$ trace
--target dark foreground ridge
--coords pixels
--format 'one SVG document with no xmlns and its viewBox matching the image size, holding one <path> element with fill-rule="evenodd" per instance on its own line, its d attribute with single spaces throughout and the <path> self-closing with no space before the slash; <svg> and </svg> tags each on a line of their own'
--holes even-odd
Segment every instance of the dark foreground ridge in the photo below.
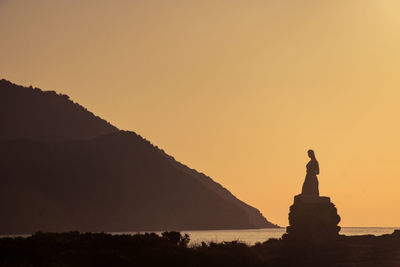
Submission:
<svg viewBox="0 0 400 267">
<path fill-rule="evenodd" d="M 30 234 L 37 231 L 52 232 L 64 232 L 74 230 L 89 232 L 161 231 L 170 230 L 235 229 L 278 227 L 265 219 L 259 211 L 238 199 L 226 189 L 209 177 L 178 162 L 171 156 L 134 132 L 121 131 L 106 121 L 96 116 L 64 95 L 51 91 L 43 91 L 37 88 L 19 86 L 5 80 L 0 80 L 0 145 L 1 149 L 0 158 L 0 234 Z"/>
<path fill-rule="evenodd" d="M 64 233 L 38 233 L 28 238 L 0 238 L 0 266 L 162 266 L 238 266 L 242 267 L 265 266 L 379 266 L 400 267 L 400 231 L 396 230 L 392 235 L 374 236 L 341 236 L 336 241 L 326 242 L 322 245 L 307 240 L 297 243 L 273 239 L 250 246 L 240 242 L 204 243 L 194 246 L 188 246 L 189 236 L 183 235 L 178 232 L 164 232 L 161 236 L 153 233 L 131 235 L 113 235 L 101 233 L 80 233 L 76 232 Z"/>
</svg>

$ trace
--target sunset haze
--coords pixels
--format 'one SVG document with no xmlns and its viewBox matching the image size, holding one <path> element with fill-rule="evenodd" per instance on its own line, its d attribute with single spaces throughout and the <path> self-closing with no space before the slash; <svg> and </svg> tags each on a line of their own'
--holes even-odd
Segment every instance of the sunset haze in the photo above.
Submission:
<svg viewBox="0 0 400 267">
<path fill-rule="evenodd" d="M 272 222 L 285 227 L 288 223 L 288 213 L 295 194 L 300 194 L 305 175 L 308 149 L 313 148 L 320 166 L 319 185 L 320 194 L 332 198 L 342 219 L 340 226 L 399 226 L 400 216 L 400 119 L 400 2 L 388 0 L 288 1 L 224 1 L 142 1 L 0 0 L 0 76 L 15 83 L 63 93 L 120 129 L 135 131 L 183 163 L 211 177 L 245 202 L 259 209 Z"/>
</svg>

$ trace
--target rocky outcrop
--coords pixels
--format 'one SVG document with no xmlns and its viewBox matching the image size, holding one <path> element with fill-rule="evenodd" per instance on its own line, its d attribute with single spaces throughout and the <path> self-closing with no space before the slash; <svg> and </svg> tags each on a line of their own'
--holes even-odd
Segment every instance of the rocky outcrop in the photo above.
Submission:
<svg viewBox="0 0 400 267">
<path fill-rule="evenodd" d="M 290 207 L 289 220 L 289 225 L 287 228 L 287 233 L 282 237 L 286 240 L 299 241 L 325 242 L 325 241 L 337 239 L 339 236 L 340 227 L 337 225 L 340 221 L 340 217 L 337 212 L 335 205 L 331 202 L 329 197 L 323 197 L 300 195 L 294 197 L 294 204 Z"/>
</svg>

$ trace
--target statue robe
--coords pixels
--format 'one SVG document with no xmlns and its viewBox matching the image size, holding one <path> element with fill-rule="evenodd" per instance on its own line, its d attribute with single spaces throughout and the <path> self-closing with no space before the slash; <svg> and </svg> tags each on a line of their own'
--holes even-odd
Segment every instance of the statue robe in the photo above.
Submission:
<svg viewBox="0 0 400 267">
<path fill-rule="evenodd" d="M 312 159 L 306 164 L 307 172 L 304 183 L 302 189 L 302 194 L 305 195 L 318 197 L 319 195 L 319 191 L 318 187 L 319 185 L 317 177 L 317 174 L 319 174 L 319 165 L 317 160 L 316 159 Z"/>
</svg>

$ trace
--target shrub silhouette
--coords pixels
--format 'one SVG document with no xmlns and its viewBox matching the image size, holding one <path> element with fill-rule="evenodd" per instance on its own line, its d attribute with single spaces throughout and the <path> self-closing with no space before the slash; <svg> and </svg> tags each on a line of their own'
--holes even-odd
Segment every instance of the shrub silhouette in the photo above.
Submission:
<svg viewBox="0 0 400 267">
<path fill-rule="evenodd" d="M 236 266 L 240 267 L 273 266 L 400 266 L 400 235 L 398 231 L 391 235 L 377 236 L 344 236 L 335 243 L 328 243 L 316 246 L 310 246 L 308 242 L 290 243 L 283 240 L 272 239 L 265 242 L 250 246 L 238 241 L 215 243 L 202 242 L 200 246 L 188 246 L 189 236 L 176 232 L 165 232 L 160 235 L 153 233 L 149 233 L 130 235 L 114 235 L 103 233 L 81 233 L 77 232 L 59 233 L 47 233 L 39 232 L 27 238 L 0 238 L 0 266 L 127 266 L 219 266 Z"/>
<path fill-rule="evenodd" d="M 227 242 L 219 244 L 214 243 L 201 247 L 188 247 L 189 235 L 176 232 L 164 232 L 160 235 L 153 233 L 149 233 L 130 235 L 114 235 L 102 233 L 81 233 L 77 232 L 59 233 L 48 233 L 38 232 L 30 237 L 24 238 L 0 238 L 0 266 L 226 266 L 225 264 L 232 266 L 260 266 L 261 262 L 246 244 L 235 242 Z"/>
<path fill-rule="evenodd" d="M 169 241 L 173 244 L 177 246 L 183 247 L 187 247 L 188 243 L 190 242 L 190 238 L 188 234 L 180 235 L 182 234 L 180 232 L 172 231 L 169 232 L 167 231 L 161 234 L 161 236 Z"/>
</svg>

